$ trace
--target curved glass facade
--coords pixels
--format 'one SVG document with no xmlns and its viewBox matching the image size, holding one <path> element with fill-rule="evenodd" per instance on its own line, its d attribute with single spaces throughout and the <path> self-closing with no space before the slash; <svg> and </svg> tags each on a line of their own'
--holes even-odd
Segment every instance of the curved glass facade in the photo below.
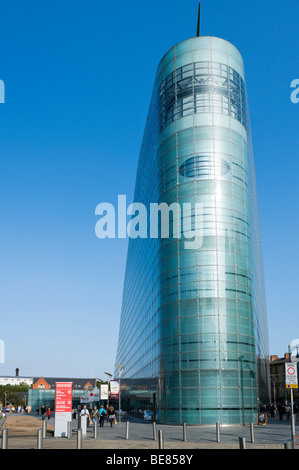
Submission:
<svg viewBox="0 0 299 470">
<path fill-rule="evenodd" d="M 230 424 L 255 422 L 259 399 L 266 403 L 269 395 L 268 364 L 268 336 L 254 170 L 245 84 L 243 60 L 236 48 L 225 40 L 209 37 L 197 37 L 178 44 L 164 56 L 158 68 L 138 165 L 134 201 L 144 203 L 149 210 L 151 203 L 184 204 L 202 204 L 202 246 L 194 249 L 186 248 L 184 235 L 177 239 L 172 230 L 169 238 L 130 238 L 125 278 L 117 357 L 117 363 L 125 365 L 122 396 L 134 403 L 150 400 L 153 391 L 157 396 L 160 422 L 166 423 L 213 424 L 217 422 Z M 195 215 L 193 210 L 191 220 L 194 228 Z"/>
</svg>

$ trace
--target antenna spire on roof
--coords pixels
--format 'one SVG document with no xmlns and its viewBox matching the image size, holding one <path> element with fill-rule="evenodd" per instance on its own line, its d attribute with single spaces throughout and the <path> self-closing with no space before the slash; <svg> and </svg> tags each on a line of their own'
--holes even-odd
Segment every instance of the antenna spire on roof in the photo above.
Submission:
<svg viewBox="0 0 299 470">
<path fill-rule="evenodd" d="M 200 35 L 200 27 L 201 11 L 201 1 L 199 0 L 198 16 L 197 29 L 197 37 L 201 36 Z"/>
</svg>

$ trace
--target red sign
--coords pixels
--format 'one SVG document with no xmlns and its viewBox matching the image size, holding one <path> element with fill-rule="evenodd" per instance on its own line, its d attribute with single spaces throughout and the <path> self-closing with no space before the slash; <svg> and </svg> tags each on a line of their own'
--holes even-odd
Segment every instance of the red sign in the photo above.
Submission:
<svg viewBox="0 0 299 470">
<path fill-rule="evenodd" d="M 55 412 L 72 412 L 72 382 L 57 382 L 56 384 L 55 401 Z"/>
</svg>

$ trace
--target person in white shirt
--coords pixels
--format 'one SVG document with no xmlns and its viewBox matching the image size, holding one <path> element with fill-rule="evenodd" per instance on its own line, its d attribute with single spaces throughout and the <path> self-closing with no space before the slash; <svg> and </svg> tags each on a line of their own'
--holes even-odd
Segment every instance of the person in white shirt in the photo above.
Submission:
<svg viewBox="0 0 299 470">
<path fill-rule="evenodd" d="M 292 409 L 290 405 L 288 403 L 285 408 L 286 413 L 287 417 L 287 421 L 289 421 L 290 416 Z"/>
<path fill-rule="evenodd" d="M 89 412 L 87 408 L 86 409 L 86 405 L 84 405 L 83 409 L 81 411 L 81 416 L 85 416 L 89 417 Z"/>
</svg>

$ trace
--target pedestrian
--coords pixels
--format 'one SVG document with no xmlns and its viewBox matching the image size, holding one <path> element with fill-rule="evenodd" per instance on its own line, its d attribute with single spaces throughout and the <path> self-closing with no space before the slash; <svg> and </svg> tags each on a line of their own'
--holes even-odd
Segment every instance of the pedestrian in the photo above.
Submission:
<svg viewBox="0 0 299 470">
<path fill-rule="evenodd" d="M 96 425 L 97 427 L 100 417 L 99 411 L 97 407 L 97 406 L 94 406 L 94 408 L 91 414 L 91 417 L 95 427 Z"/>
<path fill-rule="evenodd" d="M 100 427 L 104 427 L 104 422 L 106 414 L 106 412 L 103 406 L 102 405 L 99 412 L 100 416 Z"/>
<path fill-rule="evenodd" d="M 272 404 L 271 409 L 271 418 L 274 418 L 275 417 L 275 413 L 274 404 Z"/>
<path fill-rule="evenodd" d="M 271 414 L 271 407 L 269 404 L 267 407 L 267 417 L 269 418 Z"/>
<path fill-rule="evenodd" d="M 83 408 L 84 409 L 82 409 L 80 414 L 82 415 L 80 416 L 85 416 L 89 417 L 90 415 L 88 410 L 85 404 Z"/>
<path fill-rule="evenodd" d="M 36 412 L 39 417 L 39 408 L 38 409 L 37 407 Z"/>
<path fill-rule="evenodd" d="M 2 411 L 3 416 L 5 419 L 6 415 L 6 406 L 3 406 Z"/>
<path fill-rule="evenodd" d="M 42 405 L 41 410 L 42 421 L 43 420 L 44 420 L 46 416 L 46 409 L 45 405 Z"/>
<path fill-rule="evenodd" d="M 278 408 L 279 416 L 279 420 L 283 420 L 284 410 L 283 406 L 282 405 L 281 403 Z"/>
<path fill-rule="evenodd" d="M 51 416 L 51 410 L 49 406 L 46 413 L 47 415 L 47 419 L 50 420 Z"/>
<path fill-rule="evenodd" d="M 111 427 L 112 427 L 114 423 L 115 425 L 115 415 L 114 408 L 111 404 L 111 406 L 109 406 L 108 411 L 108 419 L 110 423 Z"/>
</svg>

